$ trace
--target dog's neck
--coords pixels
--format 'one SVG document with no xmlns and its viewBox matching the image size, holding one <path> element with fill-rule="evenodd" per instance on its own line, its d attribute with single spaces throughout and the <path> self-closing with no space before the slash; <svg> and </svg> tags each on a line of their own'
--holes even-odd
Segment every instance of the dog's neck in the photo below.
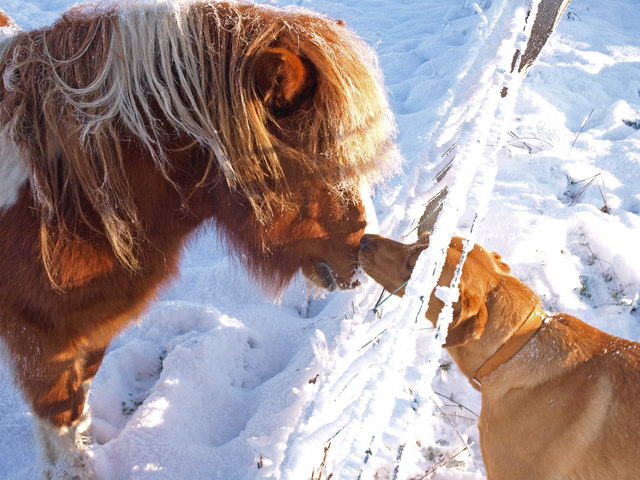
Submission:
<svg viewBox="0 0 640 480">
<path fill-rule="evenodd" d="M 488 376 L 501 365 L 511 359 L 532 336 L 542 323 L 546 315 L 539 307 L 539 299 L 534 292 L 519 281 L 516 289 L 516 285 L 503 284 L 487 295 L 486 303 L 488 320 L 485 329 L 479 337 L 470 339 L 463 344 L 446 348 L 460 369 L 477 389 L 483 378 Z"/>
</svg>

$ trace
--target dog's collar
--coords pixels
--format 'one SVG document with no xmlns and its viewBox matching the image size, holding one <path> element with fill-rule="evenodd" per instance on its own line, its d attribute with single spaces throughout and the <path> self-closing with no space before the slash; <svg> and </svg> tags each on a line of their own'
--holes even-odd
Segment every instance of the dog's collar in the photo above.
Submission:
<svg viewBox="0 0 640 480">
<path fill-rule="evenodd" d="M 537 331 L 547 317 L 547 314 L 537 305 L 523 322 L 513 335 L 479 367 L 475 374 L 470 380 L 473 387 L 480 391 L 481 380 L 485 378 L 498 368 L 498 367 L 512 358 L 528 341 Z"/>
</svg>

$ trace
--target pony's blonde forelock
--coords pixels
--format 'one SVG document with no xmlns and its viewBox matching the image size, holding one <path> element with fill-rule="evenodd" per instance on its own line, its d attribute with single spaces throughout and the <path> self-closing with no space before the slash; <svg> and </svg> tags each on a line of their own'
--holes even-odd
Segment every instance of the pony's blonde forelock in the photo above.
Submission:
<svg viewBox="0 0 640 480">
<path fill-rule="evenodd" d="M 303 172 L 320 176 L 334 192 L 355 192 L 361 182 L 376 182 L 396 158 L 393 143 L 395 128 L 385 97 L 374 51 L 341 24 L 305 10 L 280 10 L 256 5 L 199 1 L 177 1 L 90 7 L 85 5 L 68 11 L 53 28 L 18 35 L 5 46 L 3 79 L 7 92 L 1 100 L 1 117 L 11 136 L 25 149 L 35 202 L 40 212 L 45 245 L 64 236 L 68 213 L 62 210 L 71 203 L 77 207 L 76 217 L 85 219 L 82 205 L 87 203 L 99 214 L 101 225 L 89 225 L 105 234 L 121 262 L 135 271 L 138 265 L 137 244 L 145 238 L 124 170 L 124 161 L 120 146 L 123 140 L 134 140 L 141 144 L 170 183 L 172 167 L 165 142 L 168 135 L 187 137 L 210 153 L 210 168 L 217 167 L 230 187 L 243 193 L 261 221 L 266 222 L 279 211 L 290 207 L 284 159 L 295 162 Z M 279 123 L 263 103 L 255 86 L 255 56 L 277 43 L 311 62 L 317 77 L 312 107 L 301 113 L 298 145 L 286 145 L 272 130 Z M 42 248 L 51 277 L 56 247 Z"/>
</svg>

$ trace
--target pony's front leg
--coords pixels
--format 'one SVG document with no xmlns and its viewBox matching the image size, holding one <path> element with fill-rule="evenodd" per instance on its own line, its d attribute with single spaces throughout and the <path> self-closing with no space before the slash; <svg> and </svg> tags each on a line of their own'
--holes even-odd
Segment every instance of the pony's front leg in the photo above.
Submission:
<svg viewBox="0 0 640 480">
<path fill-rule="evenodd" d="M 35 416 L 34 426 L 40 449 L 43 478 L 49 480 L 60 479 L 85 480 L 93 478 L 93 466 L 87 448 L 91 440 L 91 417 L 86 401 L 91 379 L 83 380 L 83 360 L 77 358 L 73 361 L 63 362 L 67 365 L 56 372 L 48 372 L 48 381 L 39 381 L 41 390 L 47 392 L 38 399 L 30 399 Z"/>
<path fill-rule="evenodd" d="M 43 479 L 63 479 L 84 480 L 93 478 L 93 469 L 87 451 L 88 438 L 87 436 L 90 419 L 86 401 L 90 380 L 85 373 L 86 359 L 86 348 L 76 339 L 70 339 L 58 332 L 29 327 L 21 329 L 21 342 L 8 342 L 12 364 L 16 380 L 31 407 L 35 417 L 34 421 L 35 431 L 39 444 L 42 463 Z M 99 364 L 101 357 L 96 355 L 93 361 Z"/>
</svg>

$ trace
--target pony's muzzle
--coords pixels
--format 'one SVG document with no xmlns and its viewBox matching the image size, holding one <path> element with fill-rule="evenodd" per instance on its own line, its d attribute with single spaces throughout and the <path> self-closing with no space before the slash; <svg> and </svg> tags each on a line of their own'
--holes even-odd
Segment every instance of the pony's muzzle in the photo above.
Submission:
<svg viewBox="0 0 640 480">
<path fill-rule="evenodd" d="M 346 279 L 342 279 L 335 271 L 327 261 L 321 261 L 317 263 L 312 280 L 320 286 L 330 291 L 335 291 L 336 289 L 345 290 L 353 289 L 360 285 L 359 281 L 352 278 Z"/>
<path fill-rule="evenodd" d="M 330 291 L 334 291 L 338 286 L 334 278 L 334 276 L 328 264 L 324 262 L 319 262 L 317 266 L 317 273 L 321 282 L 323 287 Z"/>
</svg>

